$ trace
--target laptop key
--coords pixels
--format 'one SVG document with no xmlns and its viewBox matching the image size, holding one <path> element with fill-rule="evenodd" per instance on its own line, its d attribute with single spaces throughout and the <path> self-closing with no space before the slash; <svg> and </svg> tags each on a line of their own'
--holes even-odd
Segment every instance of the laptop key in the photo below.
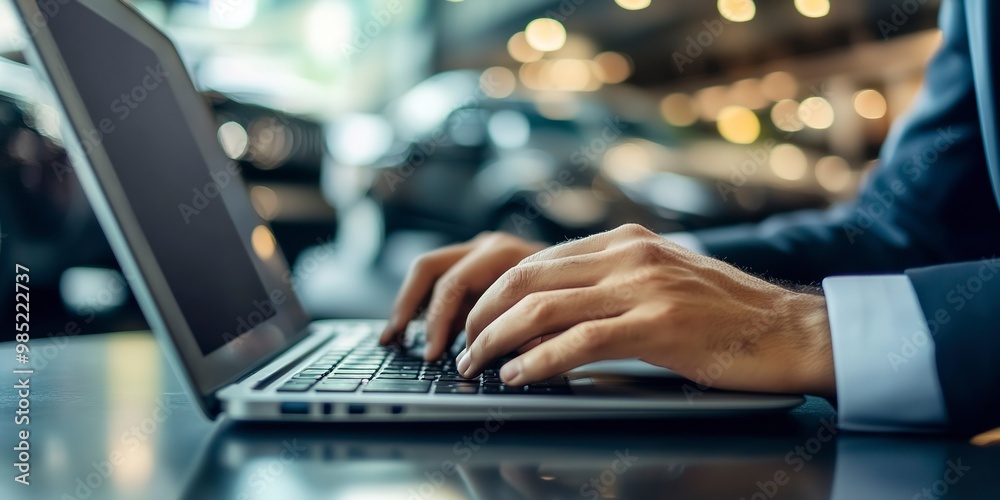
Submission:
<svg viewBox="0 0 1000 500">
<path fill-rule="evenodd" d="M 359 381 L 371 378 L 370 376 L 349 374 L 339 374 L 335 373 L 327 376 L 324 380 L 354 380 Z"/>
<path fill-rule="evenodd" d="M 387 373 L 383 372 L 376 377 L 376 380 L 399 379 L 416 379 L 418 374 L 414 373 Z"/>
<path fill-rule="evenodd" d="M 405 380 L 374 380 L 365 385 L 363 391 L 368 392 L 399 393 L 427 393 L 430 389 L 431 385 L 431 381 Z"/>
<path fill-rule="evenodd" d="M 484 385 L 481 391 L 485 394 L 525 394 L 523 386 L 511 386 L 504 384 L 499 385 Z"/>
<path fill-rule="evenodd" d="M 360 386 L 360 381 L 338 380 L 327 380 L 317 385 L 315 390 L 318 392 L 353 392 Z"/>
<path fill-rule="evenodd" d="M 313 384 L 309 383 L 294 381 L 290 381 L 277 388 L 277 391 L 282 392 L 304 392 L 308 390 Z"/>
<path fill-rule="evenodd" d="M 444 385 L 440 385 L 440 384 L 435 387 L 435 393 L 440 394 L 478 394 L 479 390 L 479 386 L 470 384 Z"/>
<path fill-rule="evenodd" d="M 571 395 L 569 387 L 542 387 L 528 386 L 524 391 L 525 394 L 540 395 Z"/>
</svg>

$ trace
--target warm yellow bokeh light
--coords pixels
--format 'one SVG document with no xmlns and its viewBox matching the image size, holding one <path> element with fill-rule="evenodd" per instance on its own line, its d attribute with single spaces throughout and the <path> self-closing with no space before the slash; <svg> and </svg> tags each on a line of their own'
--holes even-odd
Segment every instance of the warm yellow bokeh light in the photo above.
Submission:
<svg viewBox="0 0 1000 500">
<path fill-rule="evenodd" d="M 523 64 L 519 70 L 518 74 L 522 84 L 529 89 L 536 90 L 543 90 L 551 88 L 553 86 L 550 75 L 550 71 L 551 61 L 544 60 L 537 61 Z"/>
<path fill-rule="evenodd" d="M 276 253 L 276 244 L 275 239 L 270 229 L 263 225 L 259 225 L 253 229 L 251 237 L 252 247 L 257 255 L 263 260 L 270 259 Z"/>
<path fill-rule="evenodd" d="M 761 81 L 754 78 L 749 78 L 734 82 L 729 89 L 729 95 L 731 102 L 753 109 L 760 109 L 767 106 L 768 101 L 761 91 Z"/>
<path fill-rule="evenodd" d="M 747 22 L 754 18 L 756 11 L 756 6 L 753 0 L 718 0 L 717 6 L 720 13 L 725 19 L 734 22 Z"/>
<path fill-rule="evenodd" d="M 660 103 L 660 110 L 662 115 L 665 120 L 672 125 L 681 127 L 692 125 L 698 118 L 697 106 L 694 100 L 686 94 L 678 93 L 667 95 Z"/>
<path fill-rule="evenodd" d="M 694 95 L 703 120 L 708 121 L 714 121 L 722 109 L 730 104 L 728 91 L 726 87 L 722 86 L 712 86 L 700 90 Z"/>
<path fill-rule="evenodd" d="M 539 60 L 543 56 L 542 52 L 535 49 L 528 44 L 524 31 L 514 34 L 508 41 L 507 46 L 508 52 L 513 59 L 519 62 L 525 63 Z"/>
<path fill-rule="evenodd" d="M 798 147 L 791 144 L 778 144 L 771 150 L 769 158 L 769 164 L 774 174 L 778 177 L 787 180 L 798 180 L 803 178 L 808 169 L 808 161 L 804 152 Z"/>
<path fill-rule="evenodd" d="M 844 191 L 851 185 L 853 178 L 848 162 L 844 158 L 837 156 L 827 156 L 818 160 L 815 167 L 815 176 L 819 184 L 828 191 L 836 193 Z"/>
<path fill-rule="evenodd" d="M 484 94 L 493 98 L 504 98 L 510 96 L 514 91 L 516 87 L 516 77 L 512 71 L 505 67 L 498 66 L 486 69 L 481 75 L 480 80 L 480 87 Z"/>
<path fill-rule="evenodd" d="M 280 205 L 279 199 L 275 191 L 268 187 L 262 185 L 252 186 L 250 193 L 250 197 L 252 205 L 257 213 L 265 220 L 272 220 L 277 215 Z"/>
<path fill-rule="evenodd" d="M 799 103 L 791 99 L 784 99 L 775 104 L 771 111 L 771 120 L 778 129 L 788 132 L 794 132 L 802 130 L 804 125 L 798 116 Z"/>
<path fill-rule="evenodd" d="M 796 78 L 788 72 L 782 71 L 776 71 L 764 76 L 761 81 L 761 92 L 769 99 L 776 102 L 786 99 L 793 99 L 797 96 L 798 90 L 798 83 Z"/>
<path fill-rule="evenodd" d="M 641 10 L 647 8 L 651 4 L 651 0 L 615 0 L 618 5 L 624 9 L 629 10 Z"/>
<path fill-rule="evenodd" d="M 857 113 L 864 118 L 869 119 L 879 119 L 885 116 L 887 112 L 887 102 L 883 95 L 877 91 L 872 89 L 858 91 L 854 96 L 854 107 Z"/>
<path fill-rule="evenodd" d="M 597 63 L 601 70 L 599 77 L 602 82 L 612 84 L 620 83 L 626 80 L 632 74 L 632 67 L 630 61 L 622 54 L 615 52 L 603 52 L 595 56 L 594 61 Z"/>
<path fill-rule="evenodd" d="M 653 161 L 649 152 L 640 145 L 633 143 L 626 143 L 611 148 L 606 153 L 602 163 L 603 170 L 614 180 L 625 183 L 638 181 L 648 177 L 653 170 Z"/>
<path fill-rule="evenodd" d="M 717 118 L 717 127 L 721 136 L 728 141 L 737 144 L 749 144 L 754 142 L 760 135 L 760 123 L 755 113 L 748 108 L 741 106 L 728 106 L 720 111 Z"/>
<path fill-rule="evenodd" d="M 799 13 L 800 13 L 804 16 L 812 18 L 818 18 L 826 16 L 830 10 L 830 4 L 829 0 L 795 0 L 794 4 Z"/>
<path fill-rule="evenodd" d="M 551 18 L 540 18 L 532 21 L 528 24 L 524 32 L 527 43 L 536 50 L 544 52 L 550 52 L 558 50 L 563 47 L 566 41 L 567 35 L 565 28 L 559 21 Z"/>
<path fill-rule="evenodd" d="M 821 130 L 829 128 L 834 123 L 834 110 L 828 101 L 821 97 L 810 97 L 803 101 L 798 108 L 798 115 L 800 120 L 807 126 L 811 128 Z"/>
<path fill-rule="evenodd" d="M 589 85 L 591 77 L 591 70 L 586 61 L 575 59 L 561 59 L 553 62 L 551 73 L 553 82 L 556 90 L 577 91 L 585 90 Z"/>
</svg>

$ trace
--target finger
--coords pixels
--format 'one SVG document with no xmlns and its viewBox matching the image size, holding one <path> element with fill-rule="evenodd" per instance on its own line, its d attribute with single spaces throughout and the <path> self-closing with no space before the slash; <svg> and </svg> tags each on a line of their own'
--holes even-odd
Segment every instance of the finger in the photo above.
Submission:
<svg viewBox="0 0 1000 500">
<path fill-rule="evenodd" d="M 657 236 L 652 232 L 637 224 L 625 224 L 617 228 L 580 239 L 571 241 L 550 247 L 525 258 L 522 262 L 526 263 L 557 259 L 577 255 L 582 255 L 601 251 L 606 249 L 618 242 L 624 242 L 643 237 Z"/>
<path fill-rule="evenodd" d="M 426 359 L 430 360 L 438 358 L 449 343 L 457 334 L 466 319 L 459 315 L 461 307 L 470 297 L 470 291 L 477 295 L 491 284 L 495 276 L 499 275 L 512 264 L 511 259 L 504 257 L 502 250 L 486 246 L 479 246 L 444 273 L 434 285 L 427 311 L 426 345 L 425 354 Z"/>
<path fill-rule="evenodd" d="M 390 318 L 380 338 L 382 344 L 388 343 L 405 330 L 406 326 L 428 294 L 434 282 L 465 255 L 469 252 L 472 247 L 469 242 L 461 244 L 450 246 L 428 253 L 417 259 L 411 267 L 398 294 L 394 304 Z"/>
<path fill-rule="evenodd" d="M 520 264 L 509 269 L 486 290 L 469 315 L 466 328 L 468 334 L 467 347 L 471 345 L 487 326 L 530 294 L 552 290 L 571 289 L 592 286 L 613 271 L 613 261 L 603 253 L 596 253 L 525 264 Z"/>
<path fill-rule="evenodd" d="M 641 347 L 634 345 L 638 323 L 634 318 L 634 313 L 581 323 L 561 334 L 510 361 L 503 366 L 500 373 L 502 380 L 509 385 L 523 385 L 551 378 L 571 369 L 600 360 L 636 357 Z"/>
<path fill-rule="evenodd" d="M 575 289 L 549 291 L 530 294 L 501 315 L 478 336 L 458 362 L 458 371 L 468 377 L 480 373 L 492 360 L 509 353 L 541 337 L 563 331 L 581 323 L 620 315 L 632 307 L 632 301 L 615 299 L 616 290 L 611 287 L 588 287 Z"/>
</svg>

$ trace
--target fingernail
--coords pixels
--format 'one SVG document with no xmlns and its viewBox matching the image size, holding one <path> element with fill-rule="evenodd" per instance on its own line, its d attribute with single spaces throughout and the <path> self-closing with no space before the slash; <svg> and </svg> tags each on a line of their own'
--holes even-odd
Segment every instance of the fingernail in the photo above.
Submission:
<svg viewBox="0 0 1000 500">
<path fill-rule="evenodd" d="M 508 362 L 501 367 L 500 374 L 503 381 L 509 385 L 516 385 L 515 382 L 521 372 L 521 361 L 517 359 Z"/>
<path fill-rule="evenodd" d="M 463 356 L 467 353 L 468 349 L 468 347 L 464 347 L 458 354 L 456 357 L 456 361 L 461 360 Z"/>
<path fill-rule="evenodd" d="M 467 376 L 467 372 L 470 367 L 471 363 L 471 357 L 467 351 L 468 350 L 463 350 L 458 359 L 457 368 L 458 372 L 462 374 L 463 376 Z"/>
</svg>

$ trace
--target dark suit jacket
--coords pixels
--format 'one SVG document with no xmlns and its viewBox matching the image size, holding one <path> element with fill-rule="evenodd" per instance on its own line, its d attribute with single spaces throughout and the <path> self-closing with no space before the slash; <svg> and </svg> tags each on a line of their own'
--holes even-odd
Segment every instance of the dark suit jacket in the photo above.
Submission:
<svg viewBox="0 0 1000 500">
<path fill-rule="evenodd" d="M 975 432 L 1000 425 L 1000 259 L 1000 140 L 997 119 L 1000 21 L 997 3 L 989 0 L 944 0 L 939 21 L 944 34 L 942 46 L 927 68 L 924 87 L 908 115 L 895 125 L 882 150 L 880 163 L 855 201 L 823 211 L 798 212 L 774 217 L 758 224 L 695 232 L 710 254 L 767 277 L 810 283 L 837 274 L 906 273 L 914 286 L 935 342 L 937 368 L 951 426 L 959 432 Z"/>
</svg>

